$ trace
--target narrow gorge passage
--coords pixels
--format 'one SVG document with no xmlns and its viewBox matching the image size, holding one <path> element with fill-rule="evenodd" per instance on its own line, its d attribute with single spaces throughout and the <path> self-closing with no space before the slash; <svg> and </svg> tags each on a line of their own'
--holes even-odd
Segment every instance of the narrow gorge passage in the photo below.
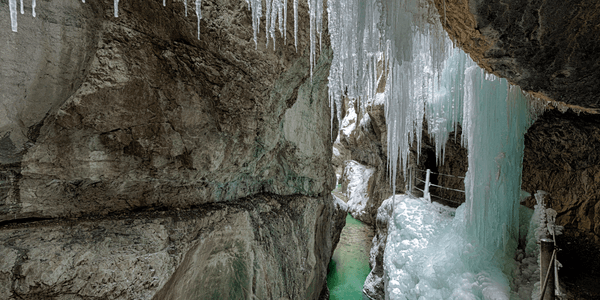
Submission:
<svg viewBox="0 0 600 300">
<path fill-rule="evenodd" d="M 368 275 L 371 270 L 369 263 L 369 254 L 372 247 L 372 242 L 374 234 L 374 228 L 354 218 L 348 213 L 346 217 L 345 226 L 342 230 L 338 244 L 333 254 L 328 268 L 327 283 L 330 300 L 342 300 L 363 299 L 363 286 Z M 340 188 L 337 188 L 332 194 L 347 203 L 349 199 L 343 194 L 339 192 Z"/>
</svg>

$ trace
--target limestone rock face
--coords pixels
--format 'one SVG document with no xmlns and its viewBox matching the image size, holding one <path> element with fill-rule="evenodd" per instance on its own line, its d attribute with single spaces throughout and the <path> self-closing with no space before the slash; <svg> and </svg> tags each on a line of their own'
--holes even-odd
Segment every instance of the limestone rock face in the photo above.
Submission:
<svg viewBox="0 0 600 300">
<path fill-rule="evenodd" d="M 0 250 L 3 255 L 0 265 L 0 299 L 41 299 L 49 295 L 54 299 L 246 299 L 255 297 L 259 299 L 317 299 L 327 272 L 328 259 L 334 248 L 332 240 L 334 225 L 329 220 L 345 218 L 345 212 L 335 210 L 331 196 L 316 198 L 301 196 L 278 196 L 265 194 L 235 202 L 196 209 L 176 211 L 151 211 L 101 218 L 41 222 L 34 224 L 14 224 L 0 230 Z"/>
<path fill-rule="evenodd" d="M 525 146 L 523 168 L 523 178 L 522 189 L 532 194 L 539 189 L 548 192 L 549 201 L 547 205 L 558 212 L 557 224 L 564 226 L 567 234 L 583 235 L 587 238 L 600 243 L 600 200 L 597 192 L 600 188 L 600 119 L 599 115 L 577 114 L 570 110 L 563 114 L 555 110 L 549 110 L 537 119 L 525 136 Z"/>
<path fill-rule="evenodd" d="M 202 17 L 198 39 L 195 7 L 189 2 L 187 17 L 183 2 L 141 1 L 120 1 L 118 18 L 113 17 L 112 0 L 82 2 L 58 0 L 37 5 L 37 18 L 19 14 L 19 33 L 0 30 L 0 190 L 0 299 L 153 299 L 177 299 L 256 297 L 263 299 L 316 299 L 322 290 L 339 223 L 333 222 L 335 208 L 330 193 L 336 183 L 331 162 L 330 110 L 328 106 L 327 81 L 332 54 L 326 29 L 311 78 L 309 52 L 309 20 L 307 3 L 299 3 L 298 48 L 294 47 L 294 23 L 291 12 L 287 22 L 287 40 L 277 33 L 275 45 L 262 35 L 254 43 L 251 14 L 244 1 L 202 0 Z M 9 18 L 0 18 L 0 27 L 10 29 Z M 9 16 L 7 2 L 0 6 L 0 15 Z M 210 286 L 198 291 L 191 286 Z"/>
<path fill-rule="evenodd" d="M 371 248 L 369 261 L 371 270 L 365 282 L 363 291 L 370 299 L 377 300 L 381 300 L 385 299 L 385 290 L 383 258 L 384 256 L 388 233 L 388 224 L 392 217 L 393 208 L 392 205 L 392 201 L 383 201 L 377 210 L 376 221 L 376 232 L 373 241 L 373 247 Z"/>
<path fill-rule="evenodd" d="M 288 33 L 288 44 L 279 39 L 275 52 L 260 38 L 258 50 L 253 42 L 250 15 L 245 3 L 222 1 L 204 1 L 200 41 L 196 36 L 194 12 L 185 17 L 183 3 L 175 3 L 164 8 L 160 2 L 129 1 L 121 4 L 119 18 L 112 18 L 112 6 L 105 3 L 78 4 L 71 9 L 57 5 L 56 13 L 68 14 L 51 26 L 68 27 L 71 17 L 81 21 L 80 28 L 72 29 L 82 37 L 72 41 L 57 29 L 54 37 L 39 41 L 28 34 L 26 21 L 20 23 L 23 33 L 3 33 L 10 42 L 2 45 L 14 50 L 7 58 L 11 69 L 24 69 L 26 74 L 18 78 L 20 86 L 4 80 L 1 90 L 11 92 L 2 98 L 4 113 L 10 116 L 8 124 L 1 127 L 3 166 L 11 164 L 11 173 L 3 170 L 3 176 L 18 181 L 10 199 L 0 205 L 0 220 L 40 217 L 74 216 L 91 213 L 107 213 L 151 206 L 184 207 L 212 202 L 229 201 L 257 193 L 323 195 L 333 188 L 334 181 L 330 161 L 329 113 L 326 87 L 331 51 L 325 42 L 311 80 L 307 48 L 308 26 L 300 26 L 298 53 L 291 42 L 294 33 Z M 49 50 L 33 59 L 54 58 L 49 64 L 69 69 L 73 65 L 84 71 L 74 74 L 63 74 L 54 69 L 30 68 L 30 57 L 18 52 L 28 46 Z M 68 56 L 69 45 L 60 45 L 62 39 L 83 44 L 66 65 L 61 65 L 61 55 Z M 54 85 L 39 84 L 34 81 L 47 72 L 65 77 L 51 79 Z M 41 17 L 29 21 L 42 28 L 48 21 L 40 11 Z M 300 21 L 307 22 L 306 7 L 302 7 L 304 14 Z M 47 16 L 55 12 L 42 9 Z M 59 91 L 55 96 L 48 91 Z"/>
<path fill-rule="evenodd" d="M 489 72 L 503 77 L 542 98 L 593 109 L 600 109 L 600 89 L 597 83 L 600 79 L 600 32 L 597 27 L 600 22 L 600 2 L 593 0 L 578 0 L 572 1 L 550 0 L 546 1 L 528 0 L 435 0 L 442 24 L 453 40 L 470 55 L 478 64 Z"/>
</svg>

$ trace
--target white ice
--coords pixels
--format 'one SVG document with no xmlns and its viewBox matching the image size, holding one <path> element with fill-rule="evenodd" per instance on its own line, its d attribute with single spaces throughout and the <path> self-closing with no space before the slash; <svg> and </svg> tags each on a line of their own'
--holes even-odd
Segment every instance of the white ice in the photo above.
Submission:
<svg viewBox="0 0 600 300">
<path fill-rule="evenodd" d="M 389 205 L 394 207 L 392 218 L 388 224 L 388 234 L 384 257 L 384 265 L 386 285 L 386 296 L 390 299 L 530 299 L 530 292 L 533 288 L 533 282 L 528 280 L 540 275 L 534 273 L 538 266 L 535 257 L 530 255 L 525 258 L 522 253 L 517 262 L 514 255 L 508 255 L 501 249 L 492 250 L 481 247 L 476 239 L 471 238 L 467 231 L 466 208 L 464 204 L 455 209 L 436 203 L 431 203 L 423 198 L 414 198 L 404 195 L 397 195 L 386 200 L 382 206 Z"/>
<path fill-rule="evenodd" d="M 195 3 L 196 12 L 197 18 L 197 36 L 199 40 L 200 38 L 200 22 L 202 18 L 201 13 L 201 0 L 196 0 Z"/>
<path fill-rule="evenodd" d="M 9 0 L 9 7 L 11 23 L 11 28 L 13 32 L 17 32 L 17 5 L 16 0 Z"/>
<path fill-rule="evenodd" d="M 347 205 L 352 216 L 357 219 L 364 219 L 363 216 L 366 212 L 365 209 L 368 203 L 369 198 L 368 191 L 370 178 L 375 173 L 375 169 L 361 164 L 355 161 L 347 161 L 344 171 L 344 175 L 348 183 L 346 193 L 348 200 Z"/>
</svg>

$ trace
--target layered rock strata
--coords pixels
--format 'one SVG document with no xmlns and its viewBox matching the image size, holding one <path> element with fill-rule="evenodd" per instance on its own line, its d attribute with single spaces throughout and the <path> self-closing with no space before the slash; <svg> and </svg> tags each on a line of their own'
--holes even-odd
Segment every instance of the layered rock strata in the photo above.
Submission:
<svg viewBox="0 0 600 300">
<path fill-rule="evenodd" d="M 324 286 L 328 260 L 334 248 L 335 233 L 331 229 L 336 209 L 330 196 L 335 180 L 331 161 L 330 112 L 327 94 L 327 78 L 332 55 L 326 29 L 312 74 L 309 56 L 309 20 L 307 3 L 300 3 L 298 31 L 298 48 L 294 48 L 294 19 L 288 17 L 287 40 L 277 34 L 276 44 L 262 36 L 254 43 L 250 9 L 243 1 L 203 1 L 199 40 L 195 8 L 189 5 L 187 17 L 183 2 L 133 1 L 120 2 L 118 19 L 113 17 L 113 1 L 70 2 L 58 1 L 37 6 L 37 18 L 19 14 L 19 32 L 0 31 L 0 118 L 0 234 L 2 242 L 0 273 L 1 299 L 153 299 L 186 299 L 216 293 L 222 298 L 317 298 Z M 1 19 L 0 26 L 10 29 L 7 18 Z M 1 5 L 0 13 L 8 16 L 8 6 Z"/>
<path fill-rule="evenodd" d="M 332 242 L 333 233 L 340 230 L 330 220 L 345 220 L 345 211 L 337 215 L 330 196 L 316 198 L 304 196 L 281 196 L 262 194 L 230 203 L 206 205 L 190 210 L 155 210 L 104 217 L 53 220 L 4 226 L 0 231 L 0 250 L 3 255 L 0 266 L 0 299 L 161 299 L 317 299 L 321 291 L 323 278 L 326 274 L 329 257 L 335 246 Z"/>
</svg>

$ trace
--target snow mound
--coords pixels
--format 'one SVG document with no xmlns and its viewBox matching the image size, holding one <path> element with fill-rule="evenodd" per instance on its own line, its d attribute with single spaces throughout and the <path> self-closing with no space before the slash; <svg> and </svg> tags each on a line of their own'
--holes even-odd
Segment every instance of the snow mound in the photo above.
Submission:
<svg viewBox="0 0 600 300">
<path fill-rule="evenodd" d="M 393 201 L 393 212 L 388 224 L 388 234 L 384 257 L 384 268 L 386 284 L 386 295 L 391 299 L 511 299 L 510 278 L 505 274 L 513 274 L 517 263 L 512 257 L 507 257 L 503 249 L 492 252 L 476 244 L 476 239 L 471 237 L 466 230 L 465 205 L 455 209 L 436 203 L 431 203 L 422 198 L 413 198 L 403 195 L 396 195 L 395 201 L 391 198 L 385 201 Z"/>
</svg>

